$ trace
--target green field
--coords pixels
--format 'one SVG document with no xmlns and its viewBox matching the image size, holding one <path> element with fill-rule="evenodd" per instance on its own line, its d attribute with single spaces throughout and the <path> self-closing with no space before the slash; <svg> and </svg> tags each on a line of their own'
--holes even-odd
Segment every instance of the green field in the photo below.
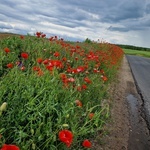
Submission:
<svg viewBox="0 0 150 150">
<path fill-rule="evenodd" d="M 134 55 L 146 57 L 150 57 L 150 51 L 134 50 L 130 49 L 124 49 L 122 50 L 126 53 L 124 54 L 133 55 Z"/>
</svg>

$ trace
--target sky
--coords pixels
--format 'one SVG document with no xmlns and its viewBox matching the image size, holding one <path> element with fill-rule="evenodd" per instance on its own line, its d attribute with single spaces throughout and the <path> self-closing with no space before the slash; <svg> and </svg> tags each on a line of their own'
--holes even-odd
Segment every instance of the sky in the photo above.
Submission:
<svg viewBox="0 0 150 150">
<path fill-rule="evenodd" d="M 98 41 L 96 40 L 104 41 L 115 44 L 123 44 L 139 46 L 146 47 L 150 47 L 150 0 L 0 0 L 0 32 L 7 32 L 23 34 L 23 35 L 30 34 L 34 34 L 37 32 L 43 32 L 48 37 L 56 35 L 66 40 L 73 41 L 84 41 L 87 37 L 91 40 Z"/>
</svg>

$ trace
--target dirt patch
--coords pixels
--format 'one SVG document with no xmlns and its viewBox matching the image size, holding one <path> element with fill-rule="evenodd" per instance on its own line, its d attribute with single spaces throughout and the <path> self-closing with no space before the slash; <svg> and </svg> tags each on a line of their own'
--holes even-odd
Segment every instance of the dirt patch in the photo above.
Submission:
<svg viewBox="0 0 150 150">
<path fill-rule="evenodd" d="M 106 124 L 105 128 L 108 133 L 108 134 L 104 136 L 100 135 L 97 136 L 95 142 L 93 146 L 93 150 L 150 150 L 150 142 L 149 131 L 147 128 L 146 122 L 145 121 L 142 117 L 142 101 L 139 95 L 138 95 L 134 80 L 127 60 L 125 56 L 124 56 L 121 67 L 117 76 L 117 83 L 114 83 L 111 87 L 110 94 L 112 95 L 111 104 L 111 117 L 110 121 Z"/>
</svg>

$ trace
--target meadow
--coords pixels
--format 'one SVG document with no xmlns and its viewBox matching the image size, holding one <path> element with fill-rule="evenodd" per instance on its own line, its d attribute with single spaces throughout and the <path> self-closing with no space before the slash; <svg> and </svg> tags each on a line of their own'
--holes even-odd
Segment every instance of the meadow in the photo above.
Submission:
<svg viewBox="0 0 150 150">
<path fill-rule="evenodd" d="M 54 36 L 47 38 L 45 34 L 41 32 L 37 32 L 34 37 L 29 35 L 23 36 L 13 36 L 1 39 L 0 41 L 0 123 L 0 150 L 8 150 L 64 150 L 69 149 L 74 150 L 91 149 L 93 144 L 92 142 L 98 132 L 105 133 L 105 129 L 103 128 L 110 116 L 110 96 L 108 92 L 108 88 L 115 79 L 117 72 L 124 54 L 123 50 L 119 46 L 104 42 L 68 42 L 61 38 Z"/>
</svg>

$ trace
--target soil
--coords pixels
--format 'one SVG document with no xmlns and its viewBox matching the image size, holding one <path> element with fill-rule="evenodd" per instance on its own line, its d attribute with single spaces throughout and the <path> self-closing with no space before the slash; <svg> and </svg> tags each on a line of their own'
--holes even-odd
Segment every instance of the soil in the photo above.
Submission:
<svg viewBox="0 0 150 150">
<path fill-rule="evenodd" d="M 117 76 L 117 82 L 116 82 L 112 85 L 110 89 L 111 99 L 111 103 L 110 107 L 111 111 L 111 117 L 109 122 L 105 125 L 105 129 L 107 132 L 106 136 L 101 134 L 96 137 L 96 138 L 93 145 L 93 150 L 150 150 L 150 137 L 149 133 L 150 133 L 147 127 L 147 124 L 144 118 L 144 116 L 142 110 L 142 105 L 143 103 L 137 90 L 136 85 L 131 72 L 126 56 L 124 56 L 121 67 Z"/>
</svg>

